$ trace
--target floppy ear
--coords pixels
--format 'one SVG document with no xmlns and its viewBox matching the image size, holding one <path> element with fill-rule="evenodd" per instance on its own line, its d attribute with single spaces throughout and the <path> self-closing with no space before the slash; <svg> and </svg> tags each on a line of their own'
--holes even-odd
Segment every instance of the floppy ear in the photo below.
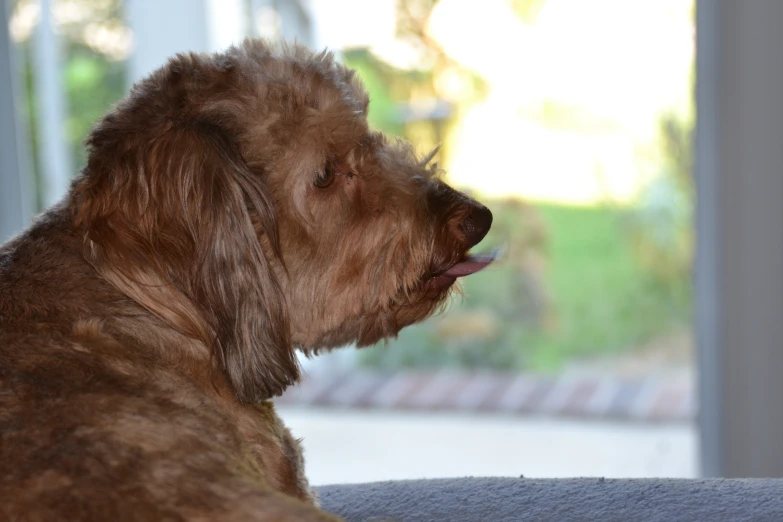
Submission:
<svg viewBox="0 0 783 522">
<path fill-rule="evenodd" d="M 92 150 L 84 178 L 75 186 L 76 224 L 85 227 L 84 255 L 106 279 L 131 298 L 185 334 L 205 342 L 220 363 L 241 402 L 254 403 L 278 394 L 298 379 L 299 370 L 291 340 L 285 299 L 269 260 L 280 255 L 276 215 L 262 177 L 250 171 L 231 140 L 222 130 L 208 124 L 191 123 L 171 128 L 150 142 L 147 137 L 126 137 L 112 143 L 102 140 L 99 128 L 90 140 Z"/>
</svg>

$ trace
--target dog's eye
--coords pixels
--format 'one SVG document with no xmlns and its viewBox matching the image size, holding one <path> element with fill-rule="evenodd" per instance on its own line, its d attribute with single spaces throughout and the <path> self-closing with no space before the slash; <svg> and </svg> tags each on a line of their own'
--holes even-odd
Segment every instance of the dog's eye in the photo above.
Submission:
<svg viewBox="0 0 783 522">
<path fill-rule="evenodd" d="M 334 167 L 328 165 L 323 171 L 319 173 L 314 182 L 315 186 L 322 189 L 327 188 L 334 182 L 336 174 Z"/>
</svg>

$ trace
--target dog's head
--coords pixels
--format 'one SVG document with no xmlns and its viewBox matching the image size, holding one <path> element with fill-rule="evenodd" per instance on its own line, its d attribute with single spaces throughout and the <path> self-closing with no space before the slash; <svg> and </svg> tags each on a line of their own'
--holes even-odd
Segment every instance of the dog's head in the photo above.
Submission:
<svg viewBox="0 0 783 522">
<path fill-rule="evenodd" d="M 353 343 L 364 346 L 396 334 L 401 328 L 426 318 L 443 304 L 457 278 L 483 268 L 490 260 L 467 253 L 488 232 L 493 217 L 488 209 L 442 182 L 427 158 L 418 160 L 408 145 L 367 128 L 368 95 L 351 71 L 334 62 L 329 53 L 314 54 L 300 47 L 271 48 L 260 42 L 252 41 L 219 55 L 181 55 L 134 87 L 130 95 L 97 125 L 89 140 L 90 158 L 83 174 L 76 182 L 71 202 L 77 227 L 83 232 L 85 256 L 110 283 L 182 332 L 209 345 L 243 401 L 254 402 L 279 393 L 299 377 L 294 348 L 310 351 Z"/>
</svg>

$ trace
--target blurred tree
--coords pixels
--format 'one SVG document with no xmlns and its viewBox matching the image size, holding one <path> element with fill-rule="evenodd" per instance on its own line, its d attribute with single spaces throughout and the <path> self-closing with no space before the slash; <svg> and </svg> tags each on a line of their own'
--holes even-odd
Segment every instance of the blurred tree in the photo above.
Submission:
<svg viewBox="0 0 783 522">
<path fill-rule="evenodd" d="M 694 246 L 693 211 L 695 194 L 692 173 L 693 163 L 692 142 L 693 126 L 691 121 L 680 116 L 669 114 L 661 118 L 659 125 L 660 172 L 642 192 L 636 205 L 631 209 L 628 221 L 634 251 L 641 262 L 656 279 L 669 286 L 680 287 L 689 286 Z"/>
<path fill-rule="evenodd" d="M 545 270 L 546 228 L 534 207 L 513 198 L 489 202 L 495 216 L 493 229 L 485 244 L 507 245 L 503 265 L 492 272 L 463 281 L 464 291 L 471 299 L 454 305 L 450 313 L 401 332 L 399 341 L 389 350 L 377 349 L 360 352 L 366 365 L 390 368 L 459 366 L 504 369 L 525 367 L 525 342 L 545 330 L 552 321 L 544 274 Z M 464 109 L 484 98 L 488 85 L 484 79 L 452 58 L 429 33 L 429 21 L 439 0 L 399 0 L 396 5 L 397 37 L 417 52 L 416 67 L 406 71 L 396 69 L 366 50 L 345 52 L 346 62 L 357 69 L 371 93 L 371 123 L 388 132 L 400 133 L 425 151 L 440 144 L 439 161 L 448 165 L 450 132 Z M 533 19 L 545 0 L 515 2 L 515 10 L 522 18 Z"/>
</svg>

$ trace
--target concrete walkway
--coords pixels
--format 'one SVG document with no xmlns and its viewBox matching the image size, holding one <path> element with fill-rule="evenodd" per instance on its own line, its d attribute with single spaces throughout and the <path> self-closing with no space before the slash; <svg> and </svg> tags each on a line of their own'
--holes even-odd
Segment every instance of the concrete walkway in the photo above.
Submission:
<svg viewBox="0 0 783 522">
<path fill-rule="evenodd" d="M 479 476 L 572 477 L 594 476 L 613 477 L 667 477 L 690 478 L 697 475 L 697 441 L 694 426 L 686 423 L 667 425 L 572 421 L 552 419 L 509 417 L 481 414 L 379 412 L 375 411 L 280 407 L 278 411 L 295 436 L 304 439 L 307 472 L 313 485 L 421 478 Z"/>
</svg>

